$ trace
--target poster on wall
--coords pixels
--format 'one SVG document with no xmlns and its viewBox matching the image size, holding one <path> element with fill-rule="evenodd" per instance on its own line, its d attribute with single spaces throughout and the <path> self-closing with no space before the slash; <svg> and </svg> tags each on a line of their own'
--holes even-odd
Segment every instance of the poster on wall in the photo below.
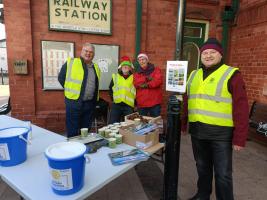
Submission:
<svg viewBox="0 0 267 200">
<path fill-rule="evenodd" d="M 47 41 L 46 41 L 41 41 L 42 59 L 42 73 L 43 89 L 46 90 L 63 90 L 63 89 L 58 81 L 58 75 L 60 70 L 62 66 L 66 61 L 68 57 L 74 57 L 74 43 L 72 42 Z"/>
<path fill-rule="evenodd" d="M 166 83 L 166 90 L 169 91 L 181 93 L 185 93 L 186 89 L 187 76 L 188 62 L 189 61 L 167 61 Z"/>
<path fill-rule="evenodd" d="M 102 34 L 111 35 L 112 0 L 49 0 L 49 29 L 59 31 L 80 32 L 98 34 Z"/>
<path fill-rule="evenodd" d="M 109 90 L 109 85 L 112 78 L 112 73 L 117 73 L 118 65 L 119 51 L 119 47 L 120 46 L 116 45 L 95 44 L 94 43 L 95 49 L 95 56 L 93 60 L 93 62 L 97 63 L 101 71 L 101 77 L 99 87 L 100 90 Z"/>
</svg>

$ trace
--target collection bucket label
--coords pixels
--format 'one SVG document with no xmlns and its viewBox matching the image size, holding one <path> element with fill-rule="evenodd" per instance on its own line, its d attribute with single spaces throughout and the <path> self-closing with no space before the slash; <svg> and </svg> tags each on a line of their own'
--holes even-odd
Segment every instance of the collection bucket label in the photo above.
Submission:
<svg viewBox="0 0 267 200">
<path fill-rule="evenodd" d="M 0 160 L 3 161 L 10 160 L 9 150 L 8 147 L 7 143 L 0 143 Z"/>
<path fill-rule="evenodd" d="M 71 168 L 67 169 L 56 169 L 50 168 L 50 171 L 52 179 L 52 187 L 57 190 L 68 190 L 73 189 L 72 174 L 72 170 Z"/>
</svg>

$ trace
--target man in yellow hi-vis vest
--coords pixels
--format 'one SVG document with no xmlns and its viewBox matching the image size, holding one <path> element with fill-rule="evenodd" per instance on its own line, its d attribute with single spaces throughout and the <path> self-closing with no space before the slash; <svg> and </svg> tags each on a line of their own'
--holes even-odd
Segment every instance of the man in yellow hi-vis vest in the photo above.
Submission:
<svg viewBox="0 0 267 200">
<path fill-rule="evenodd" d="M 98 65 L 92 62 L 95 54 L 95 49 L 93 45 L 89 43 L 85 43 L 82 48 L 80 58 L 68 58 L 67 62 L 63 65 L 60 71 L 58 76 L 58 80 L 64 89 L 65 100 L 66 110 L 66 124 L 67 136 L 70 137 L 77 136 L 80 132 L 80 128 L 87 128 L 90 130 L 96 105 L 99 98 L 99 89 L 100 71 Z"/>
<path fill-rule="evenodd" d="M 123 117 L 132 113 L 135 103 L 136 90 L 133 84 L 133 65 L 130 60 L 128 56 L 122 56 L 122 61 L 118 68 L 118 73 L 114 74 L 112 74 L 112 79 L 110 83 L 109 89 L 110 95 L 113 101 L 112 104 L 110 115 L 109 123 L 120 122 Z"/>
<path fill-rule="evenodd" d="M 233 200 L 232 161 L 232 149 L 239 151 L 245 146 L 248 130 L 248 117 L 249 111 L 247 98 L 244 81 L 238 68 L 231 67 L 224 64 L 222 59 L 223 55 L 223 50 L 221 45 L 216 38 L 209 38 L 200 49 L 202 65 L 200 69 L 196 70 L 191 73 L 187 83 L 187 94 L 184 98 L 184 113 L 182 127 L 182 133 L 186 132 L 187 116 L 189 123 L 189 132 L 191 135 L 192 146 L 198 174 L 198 179 L 197 183 L 198 191 L 190 200 L 209 200 L 212 192 L 212 188 L 213 172 L 215 176 L 216 199 L 223 200 Z"/>
</svg>

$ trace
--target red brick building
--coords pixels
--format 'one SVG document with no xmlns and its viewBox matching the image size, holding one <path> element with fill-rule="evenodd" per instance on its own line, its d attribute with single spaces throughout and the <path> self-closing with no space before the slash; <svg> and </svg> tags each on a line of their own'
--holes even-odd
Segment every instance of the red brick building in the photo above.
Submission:
<svg viewBox="0 0 267 200">
<path fill-rule="evenodd" d="M 75 55 L 79 56 L 82 44 L 88 42 L 102 44 L 115 44 L 120 46 L 120 55 L 126 55 L 135 58 L 137 24 L 136 19 L 138 11 L 135 0 L 112 0 L 112 35 L 102 35 L 73 32 L 67 32 L 53 31 L 48 28 L 49 8 L 47 0 L 32 1 L 28 0 L 13 1 L 9 0 L 4 0 L 4 13 L 6 29 L 8 62 L 10 78 L 10 89 L 12 109 L 12 116 L 21 119 L 27 119 L 40 126 L 60 133 L 65 129 L 65 117 L 64 96 L 62 91 L 47 91 L 42 88 L 41 40 L 62 41 L 75 42 Z M 239 8 L 229 27 L 227 49 L 227 64 L 239 67 L 245 79 L 250 104 L 255 100 L 267 103 L 267 4 L 266 0 L 239 0 Z M 146 52 L 152 62 L 161 67 L 165 74 L 166 60 L 174 60 L 178 0 L 142 0 L 141 41 L 140 52 Z M 187 0 L 186 5 L 186 14 L 185 43 L 193 40 L 190 34 L 199 34 L 199 27 L 205 26 L 201 32 L 200 44 L 206 38 L 212 36 L 222 39 L 224 29 L 221 16 L 224 11 L 230 8 L 234 0 Z M 13 62 L 17 59 L 27 59 L 29 73 L 25 75 L 18 75 L 13 73 Z M 166 113 L 166 105 L 168 93 L 164 91 L 164 100 L 162 113 Z M 102 91 L 100 95 L 109 101 L 109 98 L 106 91 Z M 196 23 L 198 30 L 194 29 Z"/>
</svg>

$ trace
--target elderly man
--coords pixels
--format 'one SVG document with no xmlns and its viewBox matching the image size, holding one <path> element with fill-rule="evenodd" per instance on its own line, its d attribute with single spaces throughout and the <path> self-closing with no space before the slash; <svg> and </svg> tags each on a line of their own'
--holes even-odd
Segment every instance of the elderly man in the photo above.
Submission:
<svg viewBox="0 0 267 200">
<path fill-rule="evenodd" d="M 81 128 L 86 128 L 90 129 L 92 123 L 94 110 L 95 110 L 96 103 L 99 98 L 99 89 L 100 71 L 98 65 L 92 62 L 95 53 L 95 49 L 93 45 L 89 43 L 85 43 L 82 48 L 80 58 L 68 58 L 67 62 L 63 65 L 58 76 L 58 80 L 64 89 L 65 100 L 66 110 L 66 122 L 67 136 L 72 137 L 78 135 Z"/>
<path fill-rule="evenodd" d="M 232 149 L 239 151 L 245 146 L 248 130 L 248 102 L 245 89 L 245 85 L 240 72 L 238 68 L 230 67 L 223 63 L 223 50 L 221 44 L 214 38 L 209 38 L 200 49 L 202 66 L 201 68 L 192 72 L 187 83 L 187 95 L 185 96 L 184 111 L 184 118 L 182 126 L 182 134 L 186 131 L 187 114 L 188 112 L 189 132 L 191 134 L 192 146 L 198 174 L 198 180 L 197 182 L 198 190 L 196 194 L 191 200 L 209 200 L 212 189 L 213 172 L 215 175 L 215 181 L 216 199 L 221 200 L 233 200 L 232 163 Z"/>
</svg>

